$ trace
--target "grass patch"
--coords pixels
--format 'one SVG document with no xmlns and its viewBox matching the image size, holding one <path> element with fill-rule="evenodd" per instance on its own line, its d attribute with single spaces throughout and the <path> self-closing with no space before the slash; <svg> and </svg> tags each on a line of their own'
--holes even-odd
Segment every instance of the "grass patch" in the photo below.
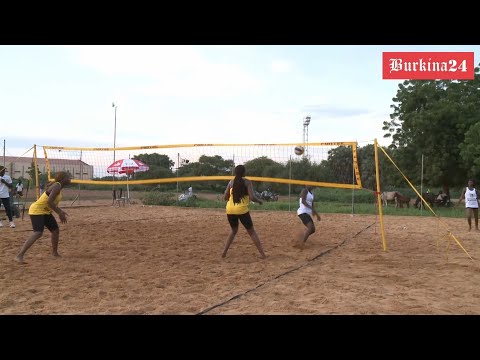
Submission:
<svg viewBox="0 0 480 360">
<path fill-rule="evenodd" d="M 195 199 L 191 198 L 186 201 L 176 201 L 176 193 L 146 192 L 142 198 L 142 202 L 146 205 L 156 205 L 185 207 L 225 209 L 226 203 L 220 196 L 215 200 L 210 200 L 199 198 Z M 346 199 L 348 201 L 339 201 L 336 195 L 341 198 L 346 194 L 334 190 L 344 190 L 342 189 L 327 189 L 333 191 L 327 196 L 323 193 L 316 205 L 317 210 L 321 213 L 337 213 L 352 214 L 351 190 L 347 190 L 350 194 L 350 198 Z M 286 200 L 282 200 L 275 202 L 263 202 L 263 206 L 256 203 L 250 204 L 250 210 L 287 211 L 296 212 L 298 208 L 298 198 L 292 197 L 291 203 Z M 384 215 L 401 216 L 425 216 L 430 217 L 435 216 L 428 210 L 424 210 L 422 215 L 419 209 L 413 208 L 402 208 L 396 209 L 392 206 L 382 208 Z M 443 217 L 464 218 L 466 209 L 462 206 L 449 208 L 433 208 L 439 217 Z M 355 202 L 353 205 L 353 214 L 358 214 L 377 215 L 378 211 L 373 202 Z M 336 201 L 331 201 L 325 200 L 326 197 Z M 370 198 L 374 197 L 368 193 Z"/>
</svg>

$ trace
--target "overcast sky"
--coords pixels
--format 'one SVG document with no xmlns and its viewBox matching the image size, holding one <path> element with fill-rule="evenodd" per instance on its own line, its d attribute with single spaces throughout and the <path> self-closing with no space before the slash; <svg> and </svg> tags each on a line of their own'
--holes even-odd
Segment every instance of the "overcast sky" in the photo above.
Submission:
<svg viewBox="0 0 480 360">
<path fill-rule="evenodd" d="M 383 121 L 388 119 L 399 82 L 395 80 L 382 80 L 382 51 L 475 51 L 475 66 L 480 62 L 480 46 L 381 46 L 103 46 L 0 46 L 0 140 L 6 139 L 6 156 L 19 156 L 35 144 L 47 145 L 95 147 L 112 147 L 114 138 L 114 101 L 117 106 L 117 147 L 124 146 L 193 143 L 277 143 L 302 141 L 304 116 L 310 115 L 309 142 L 340 141 L 368 141 L 378 138 L 380 144 L 388 145 L 381 130 Z"/>
</svg>

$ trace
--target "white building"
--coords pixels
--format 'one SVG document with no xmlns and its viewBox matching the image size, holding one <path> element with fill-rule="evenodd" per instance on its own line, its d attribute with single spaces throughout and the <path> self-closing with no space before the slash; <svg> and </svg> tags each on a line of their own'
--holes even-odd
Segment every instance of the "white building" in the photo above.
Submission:
<svg viewBox="0 0 480 360">
<path fill-rule="evenodd" d="M 53 159 L 49 158 L 50 169 L 52 174 L 59 171 L 67 171 L 72 175 L 72 179 L 93 180 L 93 166 L 89 165 L 82 161 L 78 160 Z M 33 159 L 29 157 L 19 157 L 5 156 L 5 166 L 7 169 L 7 174 L 13 179 L 17 179 L 22 176 L 25 179 L 29 179 L 28 169 L 33 167 Z M 46 163 L 44 158 L 38 158 L 37 161 L 39 171 L 43 174 L 47 173 Z M 3 157 L 0 157 L 0 163 L 3 163 Z"/>
</svg>

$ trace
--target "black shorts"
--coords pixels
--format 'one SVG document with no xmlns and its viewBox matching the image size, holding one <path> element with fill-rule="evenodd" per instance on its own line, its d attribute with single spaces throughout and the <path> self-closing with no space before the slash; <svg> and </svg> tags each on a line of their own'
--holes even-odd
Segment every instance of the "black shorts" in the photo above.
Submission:
<svg viewBox="0 0 480 360">
<path fill-rule="evenodd" d="M 45 226 L 51 232 L 55 230 L 59 229 L 57 222 L 55 218 L 52 214 L 48 215 L 30 215 L 30 217 L 34 233 L 35 232 L 43 232 Z"/>
<path fill-rule="evenodd" d="M 312 222 L 313 224 L 313 220 L 312 218 L 309 214 L 303 213 L 297 216 L 300 218 L 304 225 L 308 225 L 309 222 Z"/>
<path fill-rule="evenodd" d="M 238 227 L 239 225 L 239 219 L 244 226 L 247 230 L 251 229 L 253 227 L 253 223 L 249 212 L 247 212 L 247 213 L 239 215 L 227 214 L 227 217 L 229 222 L 232 229 Z"/>
<path fill-rule="evenodd" d="M 23 196 L 23 191 L 17 191 L 17 193 L 19 196 Z"/>
</svg>

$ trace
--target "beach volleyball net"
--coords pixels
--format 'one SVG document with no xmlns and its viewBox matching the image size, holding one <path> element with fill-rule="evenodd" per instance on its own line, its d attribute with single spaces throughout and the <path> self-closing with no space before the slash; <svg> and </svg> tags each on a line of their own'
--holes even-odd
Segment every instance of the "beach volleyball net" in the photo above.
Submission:
<svg viewBox="0 0 480 360">
<path fill-rule="evenodd" d="M 109 148 L 85 148 L 50 146 L 43 146 L 46 170 L 49 179 L 53 179 L 57 171 L 68 171 L 72 178 L 72 183 L 94 185 L 151 185 L 184 182 L 227 181 L 231 179 L 236 165 L 243 164 L 247 169 L 247 178 L 259 182 L 353 189 L 362 189 L 362 182 L 358 163 L 356 142 L 328 142 L 301 144 L 296 143 L 276 144 L 183 144 Z M 128 165 L 122 168 L 121 160 L 130 160 L 123 163 Z M 146 165 L 142 167 L 139 162 Z"/>
</svg>

